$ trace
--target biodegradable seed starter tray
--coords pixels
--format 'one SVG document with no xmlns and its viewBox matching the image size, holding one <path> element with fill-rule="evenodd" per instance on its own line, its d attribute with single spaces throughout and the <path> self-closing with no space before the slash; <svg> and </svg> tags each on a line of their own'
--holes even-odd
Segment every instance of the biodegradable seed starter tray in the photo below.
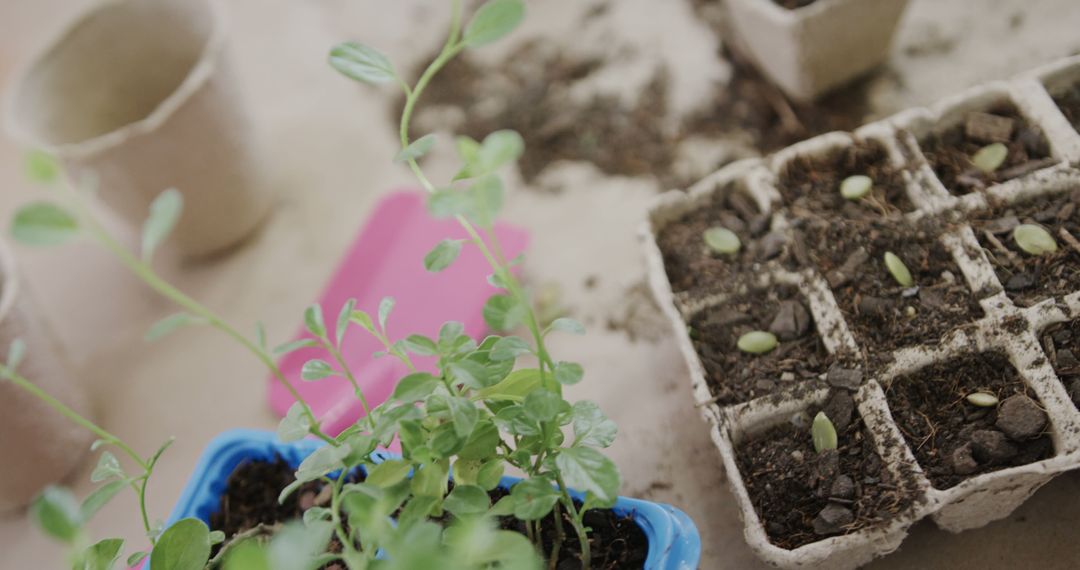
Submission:
<svg viewBox="0 0 1080 570">
<path fill-rule="evenodd" d="M 848 133 L 827 133 L 762 158 L 734 162 L 688 189 L 659 196 L 642 231 L 653 294 L 673 325 L 690 374 L 695 399 L 721 453 L 751 546 L 764 561 L 781 568 L 854 568 L 898 548 L 912 524 L 929 515 L 943 529 L 959 533 L 1007 516 L 1056 474 L 1080 466 L 1080 353 L 1080 288 L 1080 57 L 1071 57 L 1005 82 L 983 85 L 927 108 L 911 109 Z M 1032 255 L 1019 247 L 1012 232 L 1021 224 L 1040 225 L 1055 239 L 1057 252 Z M 819 410 L 831 418 L 840 437 L 837 451 L 814 452 L 809 421 Z M 733 233 L 741 245 L 735 253 L 719 253 L 706 244 L 703 233 L 717 225 Z M 774 348 L 759 354 L 738 349 L 739 339 L 749 331 L 769 331 L 778 340 Z M 840 184 L 853 174 L 872 177 L 871 189 L 855 201 L 841 196 Z M 976 151 L 993 144 L 997 169 L 973 168 Z M 885 251 L 898 256 L 910 274 L 906 287 L 885 263 Z"/>
</svg>

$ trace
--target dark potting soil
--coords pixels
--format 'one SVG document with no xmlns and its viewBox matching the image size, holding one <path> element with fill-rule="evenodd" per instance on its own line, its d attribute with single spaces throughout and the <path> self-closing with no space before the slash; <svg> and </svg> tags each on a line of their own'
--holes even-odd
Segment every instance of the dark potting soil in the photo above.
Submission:
<svg viewBox="0 0 1080 570">
<path fill-rule="evenodd" d="M 903 514 L 914 502 L 916 484 L 910 473 L 898 478 L 886 468 L 860 415 L 855 411 L 852 398 L 845 390 L 833 390 L 823 409 L 837 429 L 838 449 L 817 453 L 814 448 L 809 428 L 786 422 L 741 444 L 736 451 L 736 462 L 752 503 L 772 543 L 783 548 L 792 549 L 835 535 L 845 534 L 888 522 Z M 807 412 L 806 421 L 815 416 L 822 407 L 811 407 Z"/>
<path fill-rule="evenodd" d="M 1074 405 L 1080 410 L 1080 320 L 1050 325 L 1040 333 L 1040 339 L 1044 349 L 1058 377 L 1065 387 Z"/>
<path fill-rule="evenodd" d="M 690 336 L 705 368 L 708 386 L 717 403 L 724 406 L 741 403 L 792 388 L 808 389 L 822 386 L 819 376 L 827 371 L 832 359 L 821 340 L 806 302 L 795 287 L 779 286 L 734 297 L 721 304 L 702 311 L 690 320 Z M 738 349 L 737 341 L 743 334 L 756 330 L 773 332 L 779 340 L 778 346 L 766 354 L 749 354 Z"/>
<path fill-rule="evenodd" d="M 1070 193 L 1009 205 L 1004 205 L 971 214 L 972 227 L 1008 296 L 1018 306 L 1027 307 L 1047 298 L 1062 296 L 1080 290 L 1080 240 L 1080 192 L 1079 188 Z M 1037 224 L 1047 230 L 1058 243 L 1058 252 L 1037 256 L 1026 253 L 1018 246 L 1012 236 L 1013 229 L 1020 224 Z"/>
<path fill-rule="evenodd" d="M 965 282 L 963 274 L 949 251 L 940 241 L 942 227 L 932 220 L 919 223 L 870 217 L 863 220 L 806 217 L 796 220 L 796 258 L 803 257 L 794 267 L 814 266 L 827 281 L 856 341 L 868 354 L 885 357 L 896 349 L 911 345 L 936 343 L 948 332 L 983 316 L 983 311 Z M 896 254 L 909 269 L 917 288 L 906 289 L 899 285 L 885 266 L 884 256 L 887 251 Z"/>
<path fill-rule="evenodd" d="M 709 204 L 693 210 L 680 219 L 667 224 L 657 235 L 657 244 L 661 251 L 670 283 L 675 291 L 731 289 L 735 279 L 749 274 L 755 264 L 764 262 L 778 255 L 786 242 L 783 232 L 769 233 L 770 215 L 760 213 L 756 204 L 736 181 L 715 193 L 714 198 Z M 721 226 L 735 232 L 743 245 L 736 254 L 720 254 L 711 250 L 704 241 L 704 232 L 715 226 Z"/>
<path fill-rule="evenodd" d="M 227 540 L 237 534 L 263 525 L 270 526 L 302 518 L 304 511 L 314 506 L 325 506 L 319 492 L 327 485 L 318 481 L 306 484 L 279 505 L 278 498 L 280 491 L 294 481 L 294 469 L 279 458 L 272 462 L 251 461 L 240 464 L 229 477 L 217 511 L 211 517 L 210 528 L 226 533 Z M 648 539 L 632 516 L 620 516 L 610 510 L 594 509 L 585 514 L 585 525 L 589 527 L 593 568 L 604 570 L 643 569 L 648 553 Z M 563 570 L 580 568 L 580 543 L 574 534 L 566 514 L 562 513 L 567 531 L 556 568 Z M 550 552 L 555 538 L 554 513 L 543 519 L 541 530 L 545 552 Z M 525 534 L 524 524 L 512 517 L 500 517 L 500 527 Z M 498 488 L 490 493 L 493 502 L 506 495 L 508 491 Z M 330 545 L 330 551 L 338 551 L 340 545 L 335 537 Z M 336 566 L 330 565 L 326 570 L 338 570 Z"/>
<path fill-rule="evenodd" d="M 1047 459 L 1055 453 L 1050 435 L 1045 433 L 1047 418 L 1034 393 L 1023 381 L 1007 357 L 999 351 L 969 354 L 924 368 L 914 373 L 892 379 L 884 388 L 891 413 L 921 467 L 935 488 L 948 489 L 970 478 L 986 473 Z M 976 391 L 995 395 L 1000 403 L 994 407 L 977 407 L 965 399 Z"/>
<path fill-rule="evenodd" d="M 983 189 L 988 186 L 1018 177 L 1053 164 L 1046 138 L 1040 129 L 1026 120 L 1011 102 L 1000 102 L 979 113 L 968 113 L 964 121 L 946 129 L 930 133 L 919 141 L 922 152 L 946 189 L 952 194 L 961 195 Z M 1009 148 L 1006 160 L 995 172 L 986 174 L 973 167 L 971 158 L 979 149 L 996 142 L 1001 142 Z M 1012 124 L 1006 123 L 1002 129 L 991 129 L 972 126 L 987 124 L 979 119 L 987 114 L 1007 119 Z"/>
<path fill-rule="evenodd" d="M 1080 133 L 1080 83 L 1076 83 L 1066 89 L 1057 91 L 1051 94 L 1055 103 L 1076 130 Z"/>
<path fill-rule="evenodd" d="M 787 163 L 780 174 L 778 188 L 788 206 L 820 212 L 831 211 L 842 213 L 853 218 L 862 217 L 868 212 L 878 215 L 912 212 L 915 208 L 907 195 L 902 174 L 890 165 L 886 148 L 878 141 L 863 141 L 852 145 L 835 149 L 820 157 L 797 156 Z M 853 175 L 868 175 L 873 181 L 872 191 L 869 195 L 859 200 L 844 199 L 839 190 L 843 179 Z"/>
</svg>

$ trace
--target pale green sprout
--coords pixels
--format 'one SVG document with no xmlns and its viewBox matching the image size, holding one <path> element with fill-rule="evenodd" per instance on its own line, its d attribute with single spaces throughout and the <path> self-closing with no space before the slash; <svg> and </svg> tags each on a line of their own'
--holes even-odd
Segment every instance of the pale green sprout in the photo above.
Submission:
<svg viewBox="0 0 1080 570">
<path fill-rule="evenodd" d="M 988 174 L 995 172 L 1005 161 L 1008 155 L 1008 147 L 1002 143 L 993 143 L 979 149 L 972 157 L 972 162 L 975 167 L 982 172 Z"/>
<path fill-rule="evenodd" d="M 902 287 L 909 288 L 914 285 L 914 280 L 908 268 L 898 256 L 891 252 L 884 253 L 884 262 L 889 272 L 897 283 Z"/>
<path fill-rule="evenodd" d="M 771 333 L 763 331 L 752 331 L 742 335 L 737 342 L 737 347 L 744 352 L 755 354 L 762 354 L 767 353 L 775 349 L 778 344 L 776 336 Z"/>
<path fill-rule="evenodd" d="M 718 253 L 725 254 L 735 254 L 741 249 L 741 242 L 737 235 L 729 229 L 719 226 L 715 226 L 707 230 L 703 233 L 703 237 L 706 244 L 710 249 Z"/>
<path fill-rule="evenodd" d="M 1058 249 L 1058 245 L 1050 233 L 1040 226 L 1032 224 L 1020 224 L 1013 231 L 1013 237 L 1018 246 L 1027 253 L 1034 255 L 1042 255 L 1050 253 L 1055 253 Z"/>
<path fill-rule="evenodd" d="M 984 392 L 975 392 L 966 396 L 966 400 L 973 405 L 980 407 L 994 407 L 999 403 L 999 399 L 995 395 Z"/>
<path fill-rule="evenodd" d="M 841 183 L 840 188 L 840 192 L 843 197 L 848 200 L 858 200 L 869 194 L 873 185 L 873 181 L 870 177 L 863 175 L 855 175 L 845 178 Z"/>
<path fill-rule="evenodd" d="M 827 450 L 833 450 L 837 448 L 838 442 L 837 433 L 833 424 L 824 412 L 818 412 L 813 421 L 811 429 L 811 433 L 814 447 L 816 452 L 820 453 Z"/>
</svg>

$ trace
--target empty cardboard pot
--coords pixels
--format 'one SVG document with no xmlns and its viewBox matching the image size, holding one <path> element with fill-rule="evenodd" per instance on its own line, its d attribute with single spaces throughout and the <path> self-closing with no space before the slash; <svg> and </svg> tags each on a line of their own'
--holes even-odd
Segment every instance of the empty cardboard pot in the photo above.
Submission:
<svg viewBox="0 0 1080 570">
<path fill-rule="evenodd" d="M 72 422 L 35 397 L 8 381 L 0 380 L 0 456 L 9 458 L 0 474 L 0 512 L 12 510 L 27 505 L 45 486 L 62 480 L 81 462 L 89 448 L 92 436 L 88 431 Z M 86 415 L 89 406 L 82 386 L 73 378 L 48 331 L 44 329 L 31 298 L 20 287 L 12 254 L 4 243 L 0 241 L 0 350 L 4 355 L 14 340 L 22 339 L 26 346 L 25 355 L 17 369 L 21 375 L 80 414 Z"/>
<path fill-rule="evenodd" d="M 54 153 L 77 180 L 85 173 L 95 173 L 103 202 L 134 225 L 146 220 L 149 203 L 166 188 L 178 188 L 185 198 L 185 210 L 171 242 L 186 256 L 201 256 L 219 251 L 247 237 L 267 213 L 272 198 L 260 180 L 247 117 L 235 90 L 224 47 L 225 31 L 221 14 L 210 0 L 109 0 L 78 19 L 21 73 L 7 99 L 6 122 L 10 135 L 21 144 Z"/>
</svg>

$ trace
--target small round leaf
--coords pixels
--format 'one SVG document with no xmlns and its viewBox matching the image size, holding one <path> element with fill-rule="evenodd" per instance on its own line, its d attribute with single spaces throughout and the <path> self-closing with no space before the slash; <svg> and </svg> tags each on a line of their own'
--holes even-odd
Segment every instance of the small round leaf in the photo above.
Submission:
<svg viewBox="0 0 1080 570">
<path fill-rule="evenodd" d="M 1058 249 L 1058 245 L 1050 233 L 1040 226 L 1032 224 L 1022 224 L 1017 226 L 1013 231 L 1013 237 L 1018 246 L 1027 253 L 1034 255 L 1041 255 L 1049 253 L 1055 253 Z"/>
<path fill-rule="evenodd" d="M 838 444 L 837 433 L 833 424 L 824 412 L 818 412 L 814 419 L 811 429 L 813 443 L 815 449 L 819 454 L 823 451 L 836 449 Z"/>
<path fill-rule="evenodd" d="M 34 202 L 19 209 L 14 218 L 12 234 L 16 240 L 26 245 L 41 246 L 59 245 L 68 241 L 78 234 L 78 223 L 74 216 L 59 206 L 48 202 Z"/>
<path fill-rule="evenodd" d="M 473 47 L 485 45 L 498 40 L 510 33 L 524 19 L 525 6 L 523 0 L 491 0 L 479 8 L 465 30 L 462 41 L 466 45 Z"/>
<path fill-rule="evenodd" d="M 715 252 L 723 254 L 734 254 L 738 252 L 741 247 L 741 241 L 735 233 L 728 229 L 720 226 L 716 226 L 708 229 L 703 234 L 704 241 L 709 248 Z"/>
<path fill-rule="evenodd" d="M 738 348 L 744 352 L 755 354 L 762 354 L 767 353 L 775 349 L 778 344 L 776 336 L 771 333 L 763 331 L 752 331 L 743 335 L 738 339 L 737 344 Z"/>
<path fill-rule="evenodd" d="M 1008 156 L 1008 149 L 1006 145 L 1002 143 L 993 143 L 977 150 L 971 159 L 974 166 L 983 173 L 989 174 L 994 172 L 1004 163 Z"/>
<path fill-rule="evenodd" d="M 841 182 L 840 189 L 840 193 L 845 199 L 852 200 L 858 200 L 869 194 L 872 188 L 873 182 L 870 177 L 863 175 L 854 175 L 846 178 Z"/>
<path fill-rule="evenodd" d="M 999 400 L 995 395 L 984 392 L 976 392 L 966 396 L 966 400 L 973 405 L 980 407 L 993 407 L 998 404 Z"/>
<path fill-rule="evenodd" d="M 889 272 L 898 284 L 903 287 L 908 288 L 914 286 L 914 280 L 908 268 L 898 256 L 891 252 L 884 253 L 884 262 Z"/>
</svg>

